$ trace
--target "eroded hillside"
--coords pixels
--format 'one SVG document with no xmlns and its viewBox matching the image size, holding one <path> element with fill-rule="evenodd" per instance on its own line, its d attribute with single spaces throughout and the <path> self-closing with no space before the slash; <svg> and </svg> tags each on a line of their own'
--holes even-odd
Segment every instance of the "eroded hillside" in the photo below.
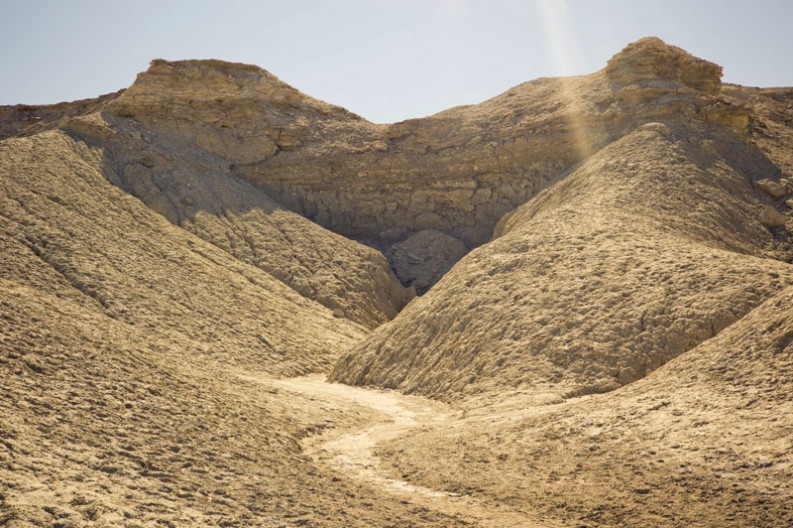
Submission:
<svg viewBox="0 0 793 528">
<path fill-rule="evenodd" d="M 469 254 L 426 295 L 409 306 L 396 320 L 378 329 L 335 368 L 333 377 L 344 382 L 373 384 L 448 398 L 487 389 L 512 388 L 556 392 L 563 396 L 608 391 L 639 378 L 660 365 L 713 336 L 793 281 L 793 267 L 772 257 L 773 235 L 762 222 L 769 206 L 752 186 L 750 170 L 766 161 L 757 153 L 742 150 L 742 144 L 728 137 L 704 145 L 695 131 L 648 123 L 600 151 L 561 182 L 506 217 L 499 226 L 495 240 Z"/>
<path fill-rule="evenodd" d="M 128 89 L 94 99 L 49 106 L 0 107 L 0 525 L 17 526 L 634 526 L 789 526 L 791 522 L 791 315 L 787 308 L 793 288 L 793 90 L 721 85 L 721 68 L 652 37 L 626 46 L 601 71 L 585 76 L 530 81 L 480 104 L 383 126 L 301 93 L 258 67 L 214 61 L 155 61 Z M 388 388 L 441 400 L 324 383 L 316 374 L 363 387 Z"/>
<path fill-rule="evenodd" d="M 600 86 L 625 106 L 618 120 L 627 123 L 624 134 L 577 166 L 569 175 L 501 219 L 492 241 L 469 254 L 426 295 L 408 307 L 395 321 L 378 329 L 335 367 L 333 378 L 348 383 L 372 384 L 447 398 L 494 389 L 516 388 L 565 396 L 608 391 L 635 380 L 713 336 L 793 281 L 793 273 L 779 244 L 789 244 L 781 198 L 793 190 L 791 183 L 758 145 L 749 140 L 747 108 L 718 93 L 718 67 L 649 40 L 634 44 L 613 58 L 603 72 L 567 82 L 590 97 L 597 97 L 596 80 L 609 80 Z M 610 106 L 603 114 L 577 116 L 580 134 L 586 135 L 613 111 Z M 776 201 L 763 190 L 770 181 L 783 189 Z"/>
<path fill-rule="evenodd" d="M 270 274 L 177 227 L 108 181 L 103 151 L 54 130 L 29 137 L 0 141 L 0 241 L 3 257 L 0 272 L 0 375 L 0 521 L 7 526 L 211 525 L 282 526 L 285 522 L 322 523 L 332 526 L 370 526 L 389 514 L 381 510 L 367 514 L 365 503 L 378 495 L 353 483 L 334 483 L 330 474 L 320 474 L 301 452 L 297 439 L 312 430 L 364 421 L 372 416 L 355 409 L 321 405 L 305 400 L 279 397 L 271 378 L 326 371 L 341 352 L 365 335 L 367 329 L 302 296 Z M 440 516 L 384 499 L 380 503 L 402 522 L 448 525 Z"/>
<path fill-rule="evenodd" d="M 517 402 L 470 410 L 466 419 L 441 426 L 433 426 L 385 445 L 380 456 L 391 461 L 393 474 L 407 479 L 411 484 L 501 499 L 503 508 L 523 509 L 566 520 L 569 526 L 665 527 L 670 526 L 737 527 L 748 526 L 781 527 L 793 524 L 793 427 L 790 422 L 793 363 L 792 289 L 787 287 L 718 335 L 672 361 L 640 381 L 608 394 L 565 401 L 545 399 L 545 405 L 528 406 L 525 396 Z"/>
</svg>

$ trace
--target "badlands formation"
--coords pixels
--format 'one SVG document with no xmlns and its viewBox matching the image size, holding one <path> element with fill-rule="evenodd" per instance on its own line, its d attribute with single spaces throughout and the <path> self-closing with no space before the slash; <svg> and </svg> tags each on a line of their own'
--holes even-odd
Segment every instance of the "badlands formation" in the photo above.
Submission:
<svg viewBox="0 0 793 528">
<path fill-rule="evenodd" d="M 48 106 L 0 106 L 0 526 L 519 527 L 790 527 L 793 519 L 793 89 L 762 89 L 722 84 L 720 67 L 652 37 L 627 45 L 600 71 L 584 76 L 530 81 L 478 105 L 453 108 L 429 117 L 382 126 L 301 93 L 258 67 L 214 61 L 154 61 L 132 87 L 94 99 Z"/>
</svg>

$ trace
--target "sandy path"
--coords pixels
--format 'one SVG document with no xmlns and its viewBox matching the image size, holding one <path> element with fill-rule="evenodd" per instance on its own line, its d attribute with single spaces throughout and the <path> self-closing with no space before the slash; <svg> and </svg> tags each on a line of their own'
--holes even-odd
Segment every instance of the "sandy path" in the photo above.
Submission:
<svg viewBox="0 0 793 528">
<path fill-rule="evenodd" d="M 378 444 L 407 435 L 411 430 L 453 419 L 451 411 L 441 403 L 415 396 L 409 396 L 396 392 L 361 388 L 326 382 L 324 376 L 314 375 L 274 381 L 279 388 L 322 401 L 344 405 L 357 404 L 377 412 L 383 419 L 360 430 L 334 430 L 305 439 L 303 445 L 304 451 L 320 465 L 324 465 L 347 477 L 362 481 L 421 506 L 441 512 L 477 526 L 506 528 L 515 527 L 560 527 L 558 523 L 539 519 L 532 513 L 513 510 L 478 498 L 457 495 L 420 486 L 393 477 L 384 470 L 375 452 Z"/>
</svg>

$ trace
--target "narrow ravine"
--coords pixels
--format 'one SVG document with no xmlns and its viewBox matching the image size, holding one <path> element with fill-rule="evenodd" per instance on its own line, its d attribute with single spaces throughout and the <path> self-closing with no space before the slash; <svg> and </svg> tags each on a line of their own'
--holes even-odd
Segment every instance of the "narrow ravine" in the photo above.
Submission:
<svg viewBox="0 0 793 528">
<path fill-rule="evenodd" d="M 416 396 L 409 396 L 398 392 L 355 387 L 334 383 L 328 383 L 321 374 L 281 380 L 273 382 L 280 389 L 318 400 L 360 405 L 377 412 L 383 419 L 360 430 L 332 430 L 303 440 L 303 449 L 317 464 L 339 474 L 343 477 L 357 480 L 416 504 L 466 521 L 474 526 L 507 528 L 560 527 L 564 525 L 541 520 L 533 513 L 508 509 L 502 504 L 497 508 L 486 500 L 465 495 L 458 495 L 417 485 L 394 477 L 385 471 L 375 451 L 379 444 L 405 436 L 415 429 L 456 419 L 453 411 L 442 403 Z"/>
</svg>

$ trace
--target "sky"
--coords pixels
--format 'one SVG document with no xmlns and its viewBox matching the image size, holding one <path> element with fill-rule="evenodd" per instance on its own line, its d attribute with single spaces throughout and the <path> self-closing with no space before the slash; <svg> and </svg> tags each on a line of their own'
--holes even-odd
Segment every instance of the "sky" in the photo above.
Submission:
<svg viewBox="0 0 793 528">
<path fill-rule="evenodd" d="M 631 41 L 653 35 L 724 67 L 724 81 L 753 86 L 793 86 L 793 0 L 419 0 L 125 0 L 0 0 L 0 104 L 40 104 L 94 97 L 126 87 L 157 57 L 170 60 L 213 58 L 258 65 L 307 94 L 344 107 L 375 122 L 385 123 L 429 115 L 453 106 L 484 101 L 520 83 L 540 77 L 582 74 L 602 69 L 608 59 Z"/>
</svg>

